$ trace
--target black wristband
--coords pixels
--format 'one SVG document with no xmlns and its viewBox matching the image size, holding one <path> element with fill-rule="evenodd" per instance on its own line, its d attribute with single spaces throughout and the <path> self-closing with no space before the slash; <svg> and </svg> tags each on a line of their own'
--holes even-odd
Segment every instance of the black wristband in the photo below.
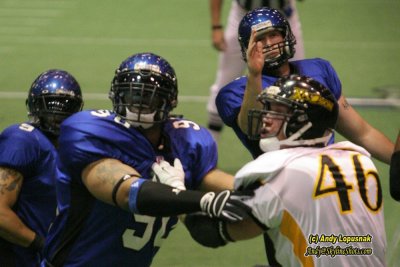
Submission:
<svg viewBox="0 0 400 267">
<path fill-rule="evenodd" d="M 43 249 L 45 241 L 44 238 L 37 234 L 35 234 L 35 237 L 31 244 L 29 245 L 28 249 L 30 249 L 36 251 L 41 251 Z"/>
<path fill-rule="evenodd" d="M 214 25 L 210 28 L 213 30 L 218 30 L 223 28 L 223 26 L 219 24 L 220 25 Z"/>
<path fill-rule="evenodd" d="M 117 202 L 117 198 L 116 200 L 118 190 L 122 183 L 128 179 L 135 177 L 140 177 L 139 175 L 135 174 L 127 174 L 123 176 L 122 176 L 114 186 L 112 192 L 112 200 L 115 205 L 115 206 L 119 207 L 118 203 Z"/>
</svg>

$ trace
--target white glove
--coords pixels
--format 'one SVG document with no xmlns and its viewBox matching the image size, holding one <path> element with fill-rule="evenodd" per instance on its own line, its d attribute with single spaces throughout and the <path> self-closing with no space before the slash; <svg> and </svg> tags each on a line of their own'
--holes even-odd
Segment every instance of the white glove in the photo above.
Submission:
<svg viewBox="0 0 400 267">
<path fill-rule="evenodd" d="M 152 169 L 155 174 L 157 180 L 162 183 L 170 186 L 175 187 L 181 190 L 186 190 L 185 183 L 184 185 L 185 179 L 184 181 L 185 173 L 183 167 L 179 159 L 177 157 L 174 161 L 174 166 L 171 166 L 167 161 L 163 160 L 162 159 L 159 163 L 155 163 L 152 165 Z"/>
</svg>

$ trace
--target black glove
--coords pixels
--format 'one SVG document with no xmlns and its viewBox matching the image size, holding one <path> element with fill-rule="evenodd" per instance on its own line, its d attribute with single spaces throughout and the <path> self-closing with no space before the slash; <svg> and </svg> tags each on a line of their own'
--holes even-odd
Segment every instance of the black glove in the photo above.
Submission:
<svg viewBox="0 0 400 267">
<path fill-rule="evenodd" d="M 230 237 L 226 230 L 226 222 L 201 214 L 195 213 L 193 214 L 188 214 L 185 218 L 184 223 L 193 239 L 200 244 L 207 247 L 215 248 L 226 245 L 229 241 L 233 241 Z"/>
<path fill-rule="evenodd" d="M 28 249 L 35 250 L 33 251 L 41 252 L 43 250 L 45 241 L 43 237 L 42 238 L 39 234 L 35 234 L 35 237 L 31 244 L 29 245 Z"/>
<path fill-rule="evenodd" d="M 38 234 L 35 234 L 35 237 L 31 244 L 29 245 L 28 249 L 30 249 L 36 252 L 41 260 L 43 259 L 43 252 L 45 243 L 45 239 Z"/>
<path fill-rule="evenodd" d="M 204 195 L 201 200 L 200 203 L 202 211 L 212 218 L 218 218 L 225 221 L 230 222 L 234 222 L 241 221 L 249 216 L 251 209 L 250 207 L 243 203 L 243 201 L 250 198 L 255 195 L 253 191 L 234 191 L 226 190 L 218 193 L 210 192 Z"/>
</svg>

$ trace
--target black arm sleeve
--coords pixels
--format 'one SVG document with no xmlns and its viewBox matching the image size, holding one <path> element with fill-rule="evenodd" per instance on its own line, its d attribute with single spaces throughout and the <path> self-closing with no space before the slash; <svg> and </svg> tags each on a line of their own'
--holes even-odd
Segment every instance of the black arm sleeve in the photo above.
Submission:
<svg viewBox="0 0 400 267">
<path fill-rule="evenodd" d="M 391 160 L 390 169 L 390 193 L 393 199 L 400 201 L 400 151 L 396 151 L 392 156 Z"/>
<path fill-rule="evenodd" d="M 178 189 L 159 183 L 147 181 L 142 184 L 139 190 L 137 198 L 137 207 L 140 214 L 152 216 L 174 216 L 182 214 L 201 211 L 200 200 L 207 193 L 198 191 L 184 190 L 182 191 Z"/>
</svg>

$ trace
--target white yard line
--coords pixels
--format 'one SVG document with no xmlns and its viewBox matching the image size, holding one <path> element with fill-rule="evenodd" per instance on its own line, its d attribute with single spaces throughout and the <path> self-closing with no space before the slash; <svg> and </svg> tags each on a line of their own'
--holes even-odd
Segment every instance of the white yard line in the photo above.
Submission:
<svg viewBox="0 0 400 267">
<path fill-rule="evenodd" d="M 353 106 L 368 107 L 400 107 L 400 98 L 347 98 L 348 102 Z M 179 101 L 183 103 L 206 103 L 208 99 L 208 96 L 200 96 L 192 95 L 194 96 L 186 95 L 182 95 L 178 97 Z M 0 93 L 0 101 L 6 99 L 26 99 L 28 94 L 24 92 L 8 91 L 4 91 Z M 84 100 L 108 100 L 108 95 L 101 93 L 84 93 Z"/>
</svg>

